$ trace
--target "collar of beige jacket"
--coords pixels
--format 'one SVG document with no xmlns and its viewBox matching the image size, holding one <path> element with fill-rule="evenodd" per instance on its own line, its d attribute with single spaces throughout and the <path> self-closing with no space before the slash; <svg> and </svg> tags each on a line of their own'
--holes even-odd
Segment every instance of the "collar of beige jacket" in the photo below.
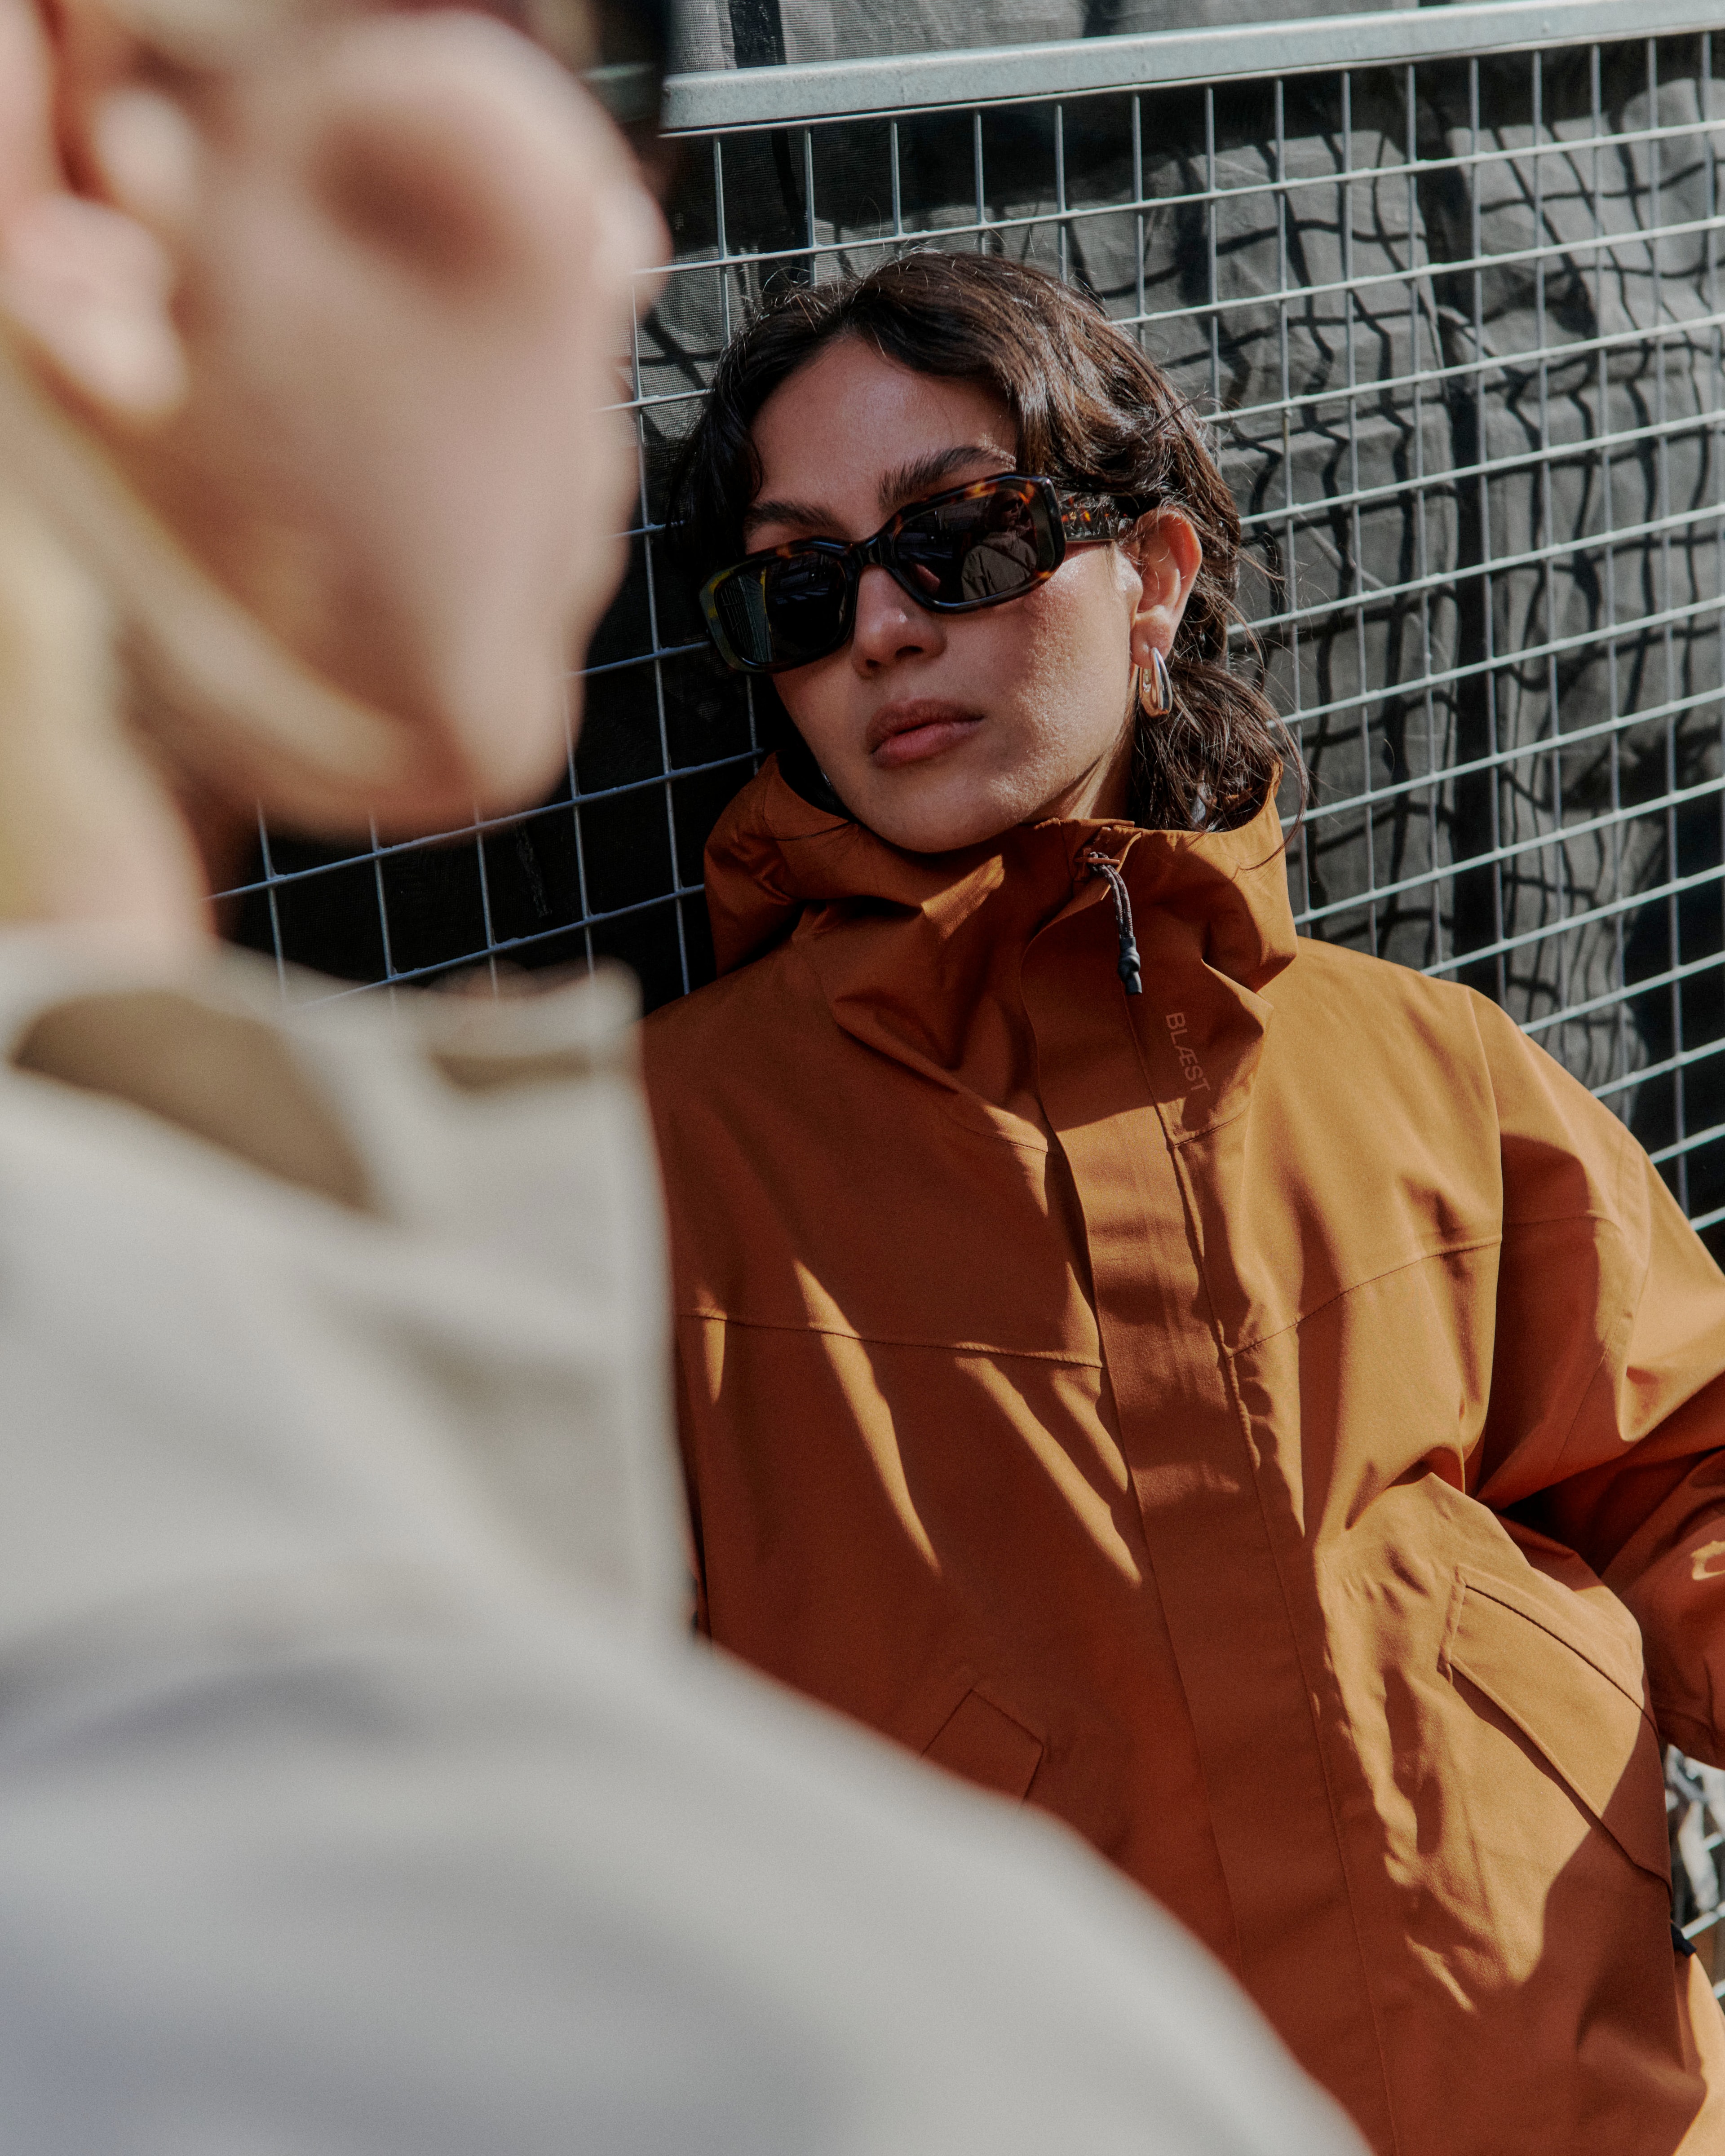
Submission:
<svg viewBox="0 0 1725 2156">
<path fill-rule="evenodd" d="M 356 1209 L 418 1218 L 451 1202 L 439 1154 L 449 1145 L 448 1111 L 457 1099 L 522 1092 L 634 1070 L 633 1024 L 639 1007 L 632 981 L 612 969 L 547 993 L 512 996 L 408 994 L 398 1004 L 342 993 L 333 984 L 218 946 L 169 965 L 149 941 L 92 928 L 43 926 L 0 929 L 0 1066 L 129 1104 L 270 1174 Z"/>
</svg>

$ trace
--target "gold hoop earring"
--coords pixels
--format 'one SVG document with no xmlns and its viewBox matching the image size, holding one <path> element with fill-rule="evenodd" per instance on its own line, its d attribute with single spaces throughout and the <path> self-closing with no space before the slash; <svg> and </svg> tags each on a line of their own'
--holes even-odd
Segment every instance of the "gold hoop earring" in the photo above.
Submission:
<svg viewBox="0 0 1725 2156">
<path fill-rule="evenodd" d="M 1172 680 L 1162 651 L 1152 646 L 1147 667 L 1141 666 L 1134 670 L 1134 690 L 1137 713 L 1147 721 L 1165 718 L 1173 711 L 1175 701 Z M 1147 701 L 1145 694 L 1145 674 L 1148 672 L 1154 701 Z"/>
</svg>

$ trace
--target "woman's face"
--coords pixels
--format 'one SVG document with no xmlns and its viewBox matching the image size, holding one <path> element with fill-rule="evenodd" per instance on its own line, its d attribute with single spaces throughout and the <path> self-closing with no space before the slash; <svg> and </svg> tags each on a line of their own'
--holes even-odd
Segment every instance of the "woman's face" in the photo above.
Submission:
<svg viewBox="0 0 1725 2156">
<path fill-rule="evenodd" d="M 1020 598 L 969 615 L 925 613 L 878 567 L 863 572 L 851 642 L 828 657 L 776 677 L 776 685 L 798 731 L 847 808 L 880 836 L 913 852 L 941 852 L 987 840 L 1014 825 L 1050 817 L 1116 816 L 1125 812 L 1133 719 L 1132 668 L 1170 645 L 1199 562 L 1196 537 L 1184 519 L 1165 511 L 1145 519 L 1129 543 L 1072 548 L 1055 576 Z M 751 551 L 804 536 L 865 539 L 908 500 L 1017 467 L 1016 432 L 1005 402 L 983 386 L 915 374 L 848 336 L 827 347 L 768 398 L 752 430 L 762 477 L 745 530 Z"/>
</svg>

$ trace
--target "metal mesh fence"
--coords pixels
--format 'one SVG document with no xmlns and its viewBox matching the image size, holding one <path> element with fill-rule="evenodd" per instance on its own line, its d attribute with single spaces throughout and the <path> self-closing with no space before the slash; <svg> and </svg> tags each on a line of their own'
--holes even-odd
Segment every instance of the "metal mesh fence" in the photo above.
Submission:
<svg viewBox="0 0 1725 2156">
<path fill-rule="evenodd" d="M 556 798 L 529 815 L 340 855 L 269 832 L 229 908 L 239 938 L 359 983 L 419 980 L 487 963 L 534 967 L 621 956 L 658 1003 L 701 982 L 711 963 L 700 892 L 701 848 L 713 820 L 783 723 L 774 697 L 721 671 L 661 554 L 656 477 L 740 311 L 775 280 L 820 280 L 909 244 L 985 249 L 1040 261 L 1087 283 L 1206 413 L 1263 572 L 1247 597 L 1272 694 L 1299 734 L 1317 790 L 1289 853 L 1294 906 L 1304 932 L 1473 983 L 1494 997 L 1631 1124 L 1703 1231 L 1725 1229 L 1725 583 L 1720 67 L 1725 51 L 1693 5 L 1643 4 L 1634 38 L 1600 0 L 1554 0 L 824 68 L 681 78 L 671 89 L 683 163 L 672 213 L 677 266 L 635 343 L 643 493 L 631 575 L 592 653 L 581 744 Z"/>
</svg>

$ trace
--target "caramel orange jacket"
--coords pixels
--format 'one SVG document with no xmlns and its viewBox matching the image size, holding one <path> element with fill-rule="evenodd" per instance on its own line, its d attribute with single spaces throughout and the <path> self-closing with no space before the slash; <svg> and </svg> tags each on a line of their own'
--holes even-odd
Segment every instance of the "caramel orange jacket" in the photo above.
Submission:
<svg viewBox="0 0 1725 2156">
<path fill-rule="evenodd" d="M 1275 809 L 1223 836 L 1057 821 L 955 856 L 916 857 L 804 803 L 769 764 L 726 814 L 708 850 L 709 897 L 722 978 L 649 1023 L 645 1055 L 671 1205 L 682 1421 L 706 1626 L 737 1655 L 978 1782 L 1056 1814 L 1170 1908 L 1240 1976 L 1287 2043 L 1385 2153 L 1640 2156 L 1725 2148 L 1725 2022 L 1671 1933 L 1660 1739 L 1725 1761 L 1725 1281 L 1625 1128 L 1489 1003 L 1458 987 L 1293 935 Z M 1115 912 L 1096 851 L 1122 872 L 1143 960 L 1143 993 L 1122 988 Z"/>
</svg>

